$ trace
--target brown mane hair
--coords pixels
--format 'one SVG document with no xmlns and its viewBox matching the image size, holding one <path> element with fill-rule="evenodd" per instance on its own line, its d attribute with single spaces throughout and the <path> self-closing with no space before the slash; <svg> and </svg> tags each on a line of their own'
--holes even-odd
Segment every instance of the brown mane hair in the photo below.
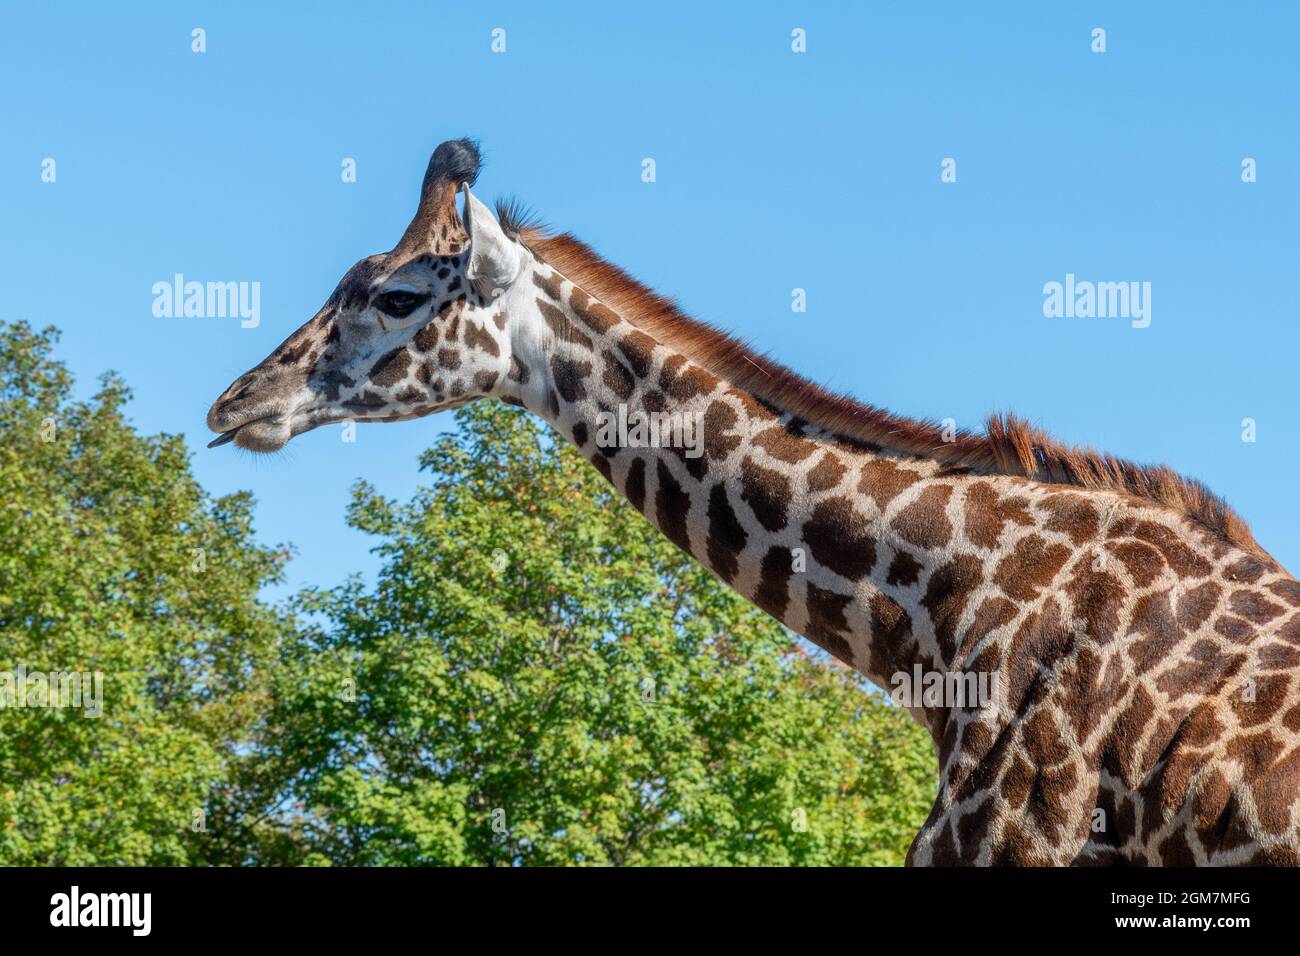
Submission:
<svg viewBox="0 0 1300 956">
<path fill-rule="evenodd" d="M 1276 563 L 1257 543 L 1244 520 L 1201 482 L 1181 476 L 1166 466 L 1143 466 L 1097 451 L 1060 442 L 1020 418 L 1005 413 L 989 417 L 984 434 L 961 431 L 948 441 L 938 423 L 899 416 L 859 401 L 847 394 L 830 392 L 749 348 L 743 341 L 684 314 L 674 302 L 643 285 L 570 234 L 552 235 L 513 203 L 497 203 L 497 212 L 503 229 L 564 276 L 660 342 L 764 402 L 791 413 L 842 438 L 936 460 L 947 465 L 988 473 L 1023 477 L 1034 481 L 1119 492 L 1176 509 L 1237 547 Z"/>
</svg>

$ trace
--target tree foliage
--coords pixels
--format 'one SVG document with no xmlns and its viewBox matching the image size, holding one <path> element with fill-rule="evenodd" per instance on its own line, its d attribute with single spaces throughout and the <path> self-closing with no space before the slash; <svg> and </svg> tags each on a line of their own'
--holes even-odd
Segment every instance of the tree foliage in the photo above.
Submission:
<svg viewBox="0 0 1300 956">
<path fill-rule="evenodd" d="M 50 357 L 56 335 L 13 323 L 0 329 L 0 673 L 102 673 L 102 715 L 92 717 L 88 708 L 10 705 L 0 709 L 0 862 L 9 864 L 136 865 L 180 864 L 221 859 L 220 845 L 200 814 L 210 810 L 221 789 L 239 786 L 245 758 L 240 752 L 268 704 L 265 675 L 289 629 L 286 617 L 257 600 L 260 587 L 277 579 L 287 555 L 253 543 L 250 497 L 246 493 L 213 500 L 191 478 L 184 442 L 177 436 L 139 437 L 122 415 L 130 393 L 119 379 L 106 375 L 89 401 L 74 401 L 69 373 Z M 29 688 L 27 702 L 47 702 Z"/>
</svg>

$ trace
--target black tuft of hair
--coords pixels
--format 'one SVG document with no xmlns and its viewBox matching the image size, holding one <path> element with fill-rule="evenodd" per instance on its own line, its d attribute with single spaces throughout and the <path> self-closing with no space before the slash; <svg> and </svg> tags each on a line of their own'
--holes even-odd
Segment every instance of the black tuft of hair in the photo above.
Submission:
<svg viewBox="0 0 1300 956">
<path fill-rule="evenodd" d="M 513 238 L 518 238 L 520 234 L 526 231 L 544 233 L 549 233 L 548 227 L 534 211 L 515 197 L 497 200 L 495 206 L 499 224 L 505 233 Z"/>
<path fill-rule="evenodd" d="M 482 161 L 478 142 L 467 137 L 444 142 L 437 147 L 430 160 L 423 182 L 423 188 L 427 189 L 433 184 L 441 180 L 451 182 L 456 188 L 463 182 L 473 185 L 478 175 Z"/>
</svg>

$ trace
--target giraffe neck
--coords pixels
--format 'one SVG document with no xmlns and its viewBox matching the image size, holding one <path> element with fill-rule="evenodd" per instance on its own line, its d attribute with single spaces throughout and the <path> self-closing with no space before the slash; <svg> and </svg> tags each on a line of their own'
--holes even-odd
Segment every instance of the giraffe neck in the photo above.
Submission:
<svg viewBox="0 0 1300 956">
<path fill-rule="evenodd" d="M 1300 750 L 1300 695 L 1288 674 L 1300 658 L 1300 586 L 1271 559 L 1245 550 L 1170 508 L 1117 491 L 1046 482 L 844 439 L 756 396 L 720 372 L 726 363 L 652 338 L 642 314 L 621 316 L 540 262 L 507 295 L 512 370 L 498 394 L 541 415 L 567 436 L 606 478 L 672 540 L 744 597 L 886 688 L 898 690 L 898 675 L 959 677 L 994 676 L 990 706 L 909 685 L 909 706 L 935 739 L 940 775 L 937 800 L 908 857 L 913 862 L 1295 861 L 1294 799 Z M 701 422 L 700 451 L 609 440 L 608 422 L 623 410 Z M 1195 779 L 1195 767 L 1227 768 Z M 672 341 L 691 342 L 690 328 Z"/>
<path fill-rule="evenodd" d="M 514 354 L 502 397 L 541 415 L 570 440 L 617 489 L 669 538 L 745 598 L 885 688 L 897 674 L 951 669 L 955 650 L 934 633 L 912 627 L 912 617 L 890 593 L 913 588 L 943 564 L 946 490 L 930 489 L 908 496 L 908 488 L 940 467 L 923 459 L 904 460 L 884 450 L 844 441 L 760 400 L 659 342 L 544 264 L 537 264 L 511 305 Z M 667 428 L 668 447 L 655 447 L 653 427 L 655 420 Z M 536 314 L 537 321 L 517 321 L 520 309 Z M 936 590 L 929 599 L 940 606 L 943 595 Z"/>
</svg>

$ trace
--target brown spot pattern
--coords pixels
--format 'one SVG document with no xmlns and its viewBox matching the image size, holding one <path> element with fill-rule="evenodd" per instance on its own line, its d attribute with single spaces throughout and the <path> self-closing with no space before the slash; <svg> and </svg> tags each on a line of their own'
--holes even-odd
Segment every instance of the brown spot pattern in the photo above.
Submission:
<svg viewBox="0 0 1300 956">
<path fill-rule="evenodd" d="M 741 498 L 749 505 L 759 523 L 769 531 L 778 531 L 785 527 L 787 520 L 787 504 L 790 494 L 789 480 L 783 475 L 759 465 L 751 458 L 745 457 L 741 466 Z"/>
<path fill-rule="evenodd" d="M 847 498 L 837 497 L 820 502 L 802 528 L 802 534 L 810 549 L 813 557 L 826 568 L 850 580 L 858 581 L 868 574 L 875 561 L 875 541 L 868 532 L 866 521 Z"/>
<path fill-rule="evenodd" d="M 993 576 L 993 582 L 1012 598 L 1021 601 L 1029 601 L 1036 597 L 1040 590 L 1050 584 L 1069 556 L 1069 549 L 1061 544 L 1048 545 L 1042 537 L 1036 534 L 1031 534 L 1018 541 L 1012 552 L 999 561 Z"/>
<path fill-rule="evenodd" d="M 951 485 L 939 484 L 925 488 L 917 498 L 903 509 L 893 520 L 892 527 L 902 539 L 923 550 L 934 550 L 946 545 L 952 537 L 952 526 L 944 510 L 953 490 Z"/>
</svg>

